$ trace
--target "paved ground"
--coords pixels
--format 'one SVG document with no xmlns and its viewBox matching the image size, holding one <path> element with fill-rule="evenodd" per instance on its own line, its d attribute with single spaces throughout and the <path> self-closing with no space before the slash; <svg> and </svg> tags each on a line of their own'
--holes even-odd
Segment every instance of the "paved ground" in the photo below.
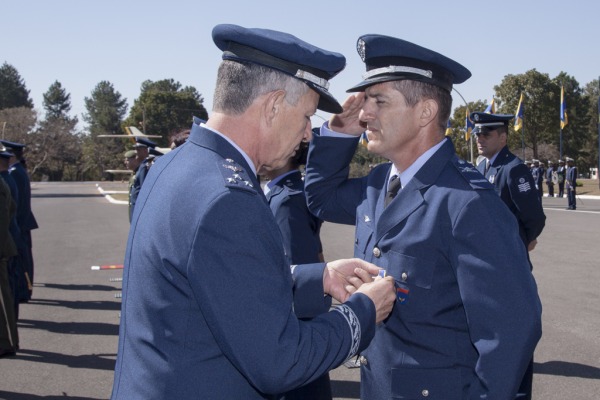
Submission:
<svg viewBox="0 0 600 400">
<path fill-rule="evenodd" d="M 14 400 L 57 399 L 99 400 L 109 398 L 117 343 L 120 283 L 110 280 L 121 276 L 119 270 L 92 271 L 90 266 L 122 263 L 128 227 L 127 206 L 109 202 L 99 194 L 94 183 L 35 183 L 33 189 L 33 209 L 41 228 L 33 232 L 36 278 L 33 301 L 22 306 L 19 326 L 21 350 L 16 357 L 0 359 L 0 399 Z M 534 398 L 548 400 L 578 399 L 585 400 L 600 399 L 600 316 L 598 309 L 600 276 L 600 200 L 579 198 L 578 211 L 565 211 L 566 199 L 543 199 L 548 221 L 538 247 L 532 254 L 535 274 L 544 306 L 544 335 L 538 347 L 535 358 Z M 352 252 L 353 227 L 325 224 L 323 228 L 324 247 L 327 259 L 351 257 Z M 358 399 L 359 370 L 341 367 L 331 373 L 336 399 Z M 102 187 L 107 190 L 124 190 L 127 184 L 105 183 Z"/>
</svg>

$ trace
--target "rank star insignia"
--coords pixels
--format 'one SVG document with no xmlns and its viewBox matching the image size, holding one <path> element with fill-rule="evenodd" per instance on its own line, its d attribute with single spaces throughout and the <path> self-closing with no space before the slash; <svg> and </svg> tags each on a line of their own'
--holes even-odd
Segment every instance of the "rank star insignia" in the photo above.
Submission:
<svg viewBox="0 0 600 400">
<path fill-rule="evenodd" d="M 236 179 L 232 178 L 227 178 L 227 181 L 230 183 L 237 183 Z"/>
</svg>

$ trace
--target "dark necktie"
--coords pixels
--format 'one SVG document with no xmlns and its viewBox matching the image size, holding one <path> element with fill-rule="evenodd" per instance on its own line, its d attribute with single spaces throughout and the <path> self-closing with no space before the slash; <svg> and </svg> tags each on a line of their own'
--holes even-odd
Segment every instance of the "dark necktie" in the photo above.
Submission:
<svg viewBox="0 0 600 400">
<path fill-rule="evenodd" d="M 384 203 L 384 204 L 386 208 L 391 201 L 396 195 L 401 187 L 401 182 L 398 175 L 394 175 L 389 181 Z"/>
</svg>

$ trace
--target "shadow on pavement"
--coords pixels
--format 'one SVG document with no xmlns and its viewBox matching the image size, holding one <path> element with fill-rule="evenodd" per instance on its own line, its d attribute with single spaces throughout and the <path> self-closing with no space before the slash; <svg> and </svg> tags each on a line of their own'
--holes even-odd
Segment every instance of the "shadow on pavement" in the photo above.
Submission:
<svg viewBox="0 0 600 400">
<path fill-rule="evenodd" d="M 332 397 L 336 398 L 359 399 L 360 397 L 360 382 L 349 381 L 331 380 Z"/>
<path fill-rule="evenodd" d="M 121 306 L 120 302 L 114 301 L 72 301 L 64 300 L 42 299 L 35 298 L 28 301 L 27 304 L 36 305 L 41 305 L 63 307 L 78 310 L 96 310 L 119 311 Z M 114 289 L 112 290 L 120 292 L 120 289 Z"/>
<path fill-rule="evenodd" d="M 99 291 L 110 291 L 119 290 L 115 286 L 105 285 L 81 284 L 78 285 L 70 284 L 42 283 L 36 282 L 33 287 L 41 287 L 54 289 L 67 290 L 76 290 Z"/>
<path fill-rule="evenodd" d="M 538 363 L 534 362 L 534 373 L 539 374 L 553 375 L 571 377 L 576 377 L 592 379 L 600 379 L 600 368 L 583 364 L 561 361 L 549 361 L 544 363 Z"/>
<path fill-rule="evenodd" d="M 18 324 L 18 329 L 37 329 L 55 333 L 64 334 L 89 335 L 105 335 L 118 336 L 119 330 L 119 324 L 96 323 L 84 322 L 64 322 L 44 321 L 19 319 Z M 114 319 L 118 319 L 116 315 Z"/>
<path fill-rule="evenodd" d="M 23 400 L 36 400 L 40 399 L 49 400 L 62 400 L 66 399 L 75 400 L 106 400 L 104 399 L 99 399 L 87 397 L 72 397 L 65 394 L 58 396 L 53 395 L 47 396 L 40 396 L 32 394 L 21 393 L 9 392 L 0 390 L 0 399 Z"/>
<path fill-rule="evenodd" d="M 63 365 L 72 368 L 107 370 L 111 371 L 114 370 L 115 364 L 116 354 L 97 354 L 75 355 L 70 355 L 58 353 L 34 350 L 22 349 L 17 351 L 17 355 L 13 359 L 20 359 L 29 362 L 38 362 L 42 363 Z"/>
</svg>

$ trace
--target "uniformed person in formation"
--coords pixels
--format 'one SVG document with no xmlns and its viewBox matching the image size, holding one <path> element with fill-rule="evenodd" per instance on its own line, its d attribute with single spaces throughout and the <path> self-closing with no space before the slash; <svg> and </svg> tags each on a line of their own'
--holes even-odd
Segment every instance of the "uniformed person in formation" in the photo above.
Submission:
<svg viewBox="0 0 600 400">
<path fill-rule="evenodd" d="M 311 133 L 310 118 L 318 108 L 328 112 L 341 112 L 341 107 L 327 90 L 329 80 L 345 67 L 345 57 L 316 47 L 285 33 L 262 29 L 248 29 L 234 25 L 217 25 L 213 30 L 213 40 L 224 53 L 218 73 L 212 115 L 206 123 L 195 120 L 187 143 L 159 158 L 149 172 L 133 214 L 125 258 L 119 344 L 112 399 L 268 399 L 311 382 L 366 347 L 379 323 L 389 315 L 395 300 L 393 278 L 373 279 L 380 269 L 360 259 L 289 266 L 281 235 L 256 176 L 282 167 Z M 331 295 L 343 304 L 330 311 Z M 318 315 L 307 322 L 299 319 Z"/>
<path fill-rule="evenodd" d="M 558 197 L 562 198 L 564 195 L 564 190 L 566 175 L 567 170 L 566 169 L 564 161 L 561 159 L 562 160 L 558 160 L 558 167 L 556 172 L 557 174 L 557 183 L 559 191 L 558 193 Z"/>
<path fill-rule="evenodd" d="M 519 233 L 522 240 L 529 251 L 533 250 L 537 243 L 537 238 L 541 233 L 545 225 L 545 216 L 539 196 L 539 192 L 535 189 L 538 184 L 527 166 L 509 150 L 507 145 L 508 123 L 515 116 L 508 114 L 488 114 L 481 112 L 475 112 L 470 115 L 475 124 L 473 132 L 476 138 L 479 154 L 484 157 L 477 167 L 480 172 L 493 184 L 497 193 L 516 218 L 519 225 Z M 539 167 L 539 160 L 533 160 L 534 169 Z"/>
<path fill-rule="evenodd" d="M 578 172 L 577 168 L 574 163 L 574 158 L 566 157 L 567 168 L 566 172 L 565 181 L 565 187 L 567 190 L 568 206 L 567 210 L 576 210 L 576 191 Z"/>
<path fill-rule="evenodd" d="M 128 186 L 129 211 L 129 219 L 130 223 L 133 210 L 132 203 L 132 194 L 133 188 L 135 181 L 136 174 L 140 164 L 140 160 L 137 158 L 137 154 L 136 150 L 130 150 L 124 153 L 124 164 L 128 170 L 133 171 L 129 179 Z"/>
<path fill-rule="evenodd" d="M 507 148 L 508 123 L 515 116 L 508 114 L 488 114 L 477 112 L 469 116 L 476 123 L 473 132 L 476 138 L 479 154 L 485 157 L 478 165 L 479 171 L 493 184 L 496 191 L 502 200 L 516 218 L 521 239 L 528 252 L 534 250 L 537 240 L 545 225 L 545 216 L 541 202 L 543 179 L 544 172 L 538 160 L 533 160 L 533 167 L 532 171 Z M 518 399 L 532 399 L 533 361 L 532 357 L 525 373 L 518 392 Z M 529 264 L 532 269 L 531 262 L 527 253 Z"/>
<path fill-rule="evenodd" d="M 548 161 L 548 167 L 545 172 L 545 178 L 546 184 L 548 188 L 548 197 L 554 197 L 554 186 L 556 178 L 556 172 L 554 168 L 554 164 L 553 161 Z"/>
<path fill-rule="evenodd" d="M 157 143 L 145 138 L 136 137 L 136 143 L 134 144 L 134 148 L 137 154 L 137 158 L 140 165 L 134 175 L 134 181 L 130 193 L 129 199 L 130 217 L 130 221 L 142 186 L 148 171 L 147 165 L 148 163 L 149 149 L 155 147 Z"/>
<path fill-rule="evenodd" d="M 530 271 L 524 247 L 515 233 L 518 228 L 515 220 L 495 193 L 492 186 L 472 165 L 458 158 L 451 140 L 444 135 L 451 109 L 452 85 L 466 81 L 472 75 L 465 67 L 441 54 L 397 38 L 372 34 L 358 38 L 357 49 L 367 69 L 362 82 L 348 91 L 359 93 L 349 97 L 344 104 L 344 112 L 333 117 L 312 140 L 305 179 L 308 207 L 320 218 L 337 223 L 356 224 L 355 255 L 377 264 L 396 278 L 397 302 L 391 316 L 379 326 L 372 342 L 361 354 L 361 398 L 372 400 L 399 398 L 435 398 L 447 400 L 486 399 L 510 399 L 514 397 L 528 362 L 541 335 L 541 309 L 535 282 Z M 366 177 L 349 179 L 349 165 L 362 133 L 366 129 L 368 150 L 392 162 L 376 166 Z"/>
<path fill-rule="evenodd" d="M 320 229 L 323 222 L 308 211 L 304 191 L 304 181 L 300 168 L 306 164 L 308 149 L 308 141 L 303 141 L 297 151 L 282 168 L 267 171 L 264 177 L 269 180 L 265 186 L 265 195 L 282 235 L 284 247 L 289 263 L 295 265 L 300 264 L 324 262 L 322 243 L 320 239 Z M 332 395 L 329 375 L 325 374 L 309 384 L 285 393 L 284 400 L 332 400 Z"/>
<path fill-rule="evenodd" d="M 31 231 L 38 228 L 37 222 L 31 209 L 31 188 L 30 179 L 24 163 L 24 144 L 2 140 L 3 145 L 15 155 L 11 158 L 10 173 L 16 183 L 19 194 L 17 208 L 17 223 L 27 249 L 27 253 L 23 262 L 27 279 L 27 283 L 28 289 L 26 295 L 19 301 L 26 302 L 31 298 L 34 280 L 34 263 L 32 249 L 32 242 Z"/>
<path fill-rule="evenodd" d="M 12 196 L 9 188 L 4 179 L 0 178 L 0 358 L 3 357 L 14 355 L 18 348 L 19 344 L 13 292 L 11 286 L 11 280 L 9 276 L 13 273 L 10 265 L 11 259 L 18 254 L 16 246 L 11 233 L 9 227 L 16 211 L 16 204 Z M 0 157 L 5 157 L 9 158 L 13 155 L 5 150 L 4 146 L 0 145 Z"/>
</svg>

